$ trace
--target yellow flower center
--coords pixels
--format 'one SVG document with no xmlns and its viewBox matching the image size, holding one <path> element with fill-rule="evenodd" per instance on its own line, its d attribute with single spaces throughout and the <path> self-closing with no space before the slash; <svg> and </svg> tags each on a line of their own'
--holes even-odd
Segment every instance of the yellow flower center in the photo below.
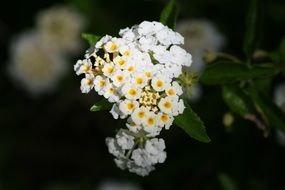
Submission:
<svg viewBox="0 0 285 190">
<path fill-rule="evenodd" d="M 154 118 L 151 117 L 147 119 L 148 126 L 149 125 L 151 126 L 154 125 L 155 121 Z"/>
<path fill-rule="evenodd" d="M 157 112 L 158 111 L 157 106 L 158 101 L 157 101 L 160 97 L 159 93 L 151 91 L 152 90 L 148 87 L 150 86 L 146 86 L 143 90 L 141 94 L 141 97 L 139 99 L 139 103 L 147 107 L 153 111 L 153 112 Z"/>
<path fill-rule="evenodd" d="M 102 87 L 105 85 L 105 80 L 100 80 L 99 82 L 99 86 Z"/>
<path fill-rule="evenodd" d="M 87 79 L 86 82 L 87 85 L 90 86 L 93 84 L 93 81 L 89 79 Z"/>
<path fill-rule="evenodd" d="M 171 96 L 175 95 L 174 88 L 173 90 L 172 88 L 168 90 L 168 94 Z"/>
<path fill-rule="evenodd" d="M 151 76 L 151 72 L 147 71 L 148 72 L 145 72 L 146 77 L 150 78 Z"/>
<path fill-rule="evenodd" d="M 115 89 L 112 87 L 110 89 L 109 87 L 109 92 L 110 94 L 114 94 Z"/>
<path fill-rule="evenodd" d="M 161 87 L 163 86 L 163 81 L 159 80 L 157 80 L 156 85 L 156 86 L 160 88 Z"/>
<path fill-rule="evenodd" d="M 123 80 L 123 76 L 121 75 L 119 75 L 116 77 L 119 82 L 122 82 Z"/>
<path fill-rule="evenodd" d="M 124 51 L 123 55 L 127 56 L 131 55 L 130 54 L 129 50 L 125 50 L 127 51 Z"/>
<path fill-rule="evenodd" d="M 133 110 L 135 106 L 133 103 L 129 103 L 128 105 L 127 103 L 127 107 L 129 110 Z"/>
<path fill-rule="evenodd" d="M 108 67 L 107 71 L 109 74 L 113 73 L 114 69 L 113 67 Z"/>
<path fill-rule="evenodd" d="M 141 118 L 143 118 L 145 116 L 145 112 L 143 111 L 139 111 L 138 113 L 138 117 Z"/>
<path fill-rule="evenodd" d="M 129 95 L 134 96 L 138 93 L 137 92 L 135 89 L 130 89 L 128 92 Z"/>
<path fill-rule="evenodd" d="M 163 105 L 166 109 L 170 109 L 172 107 L 172 103 L 168 101 L 166 101 Z"/>
<path fill-rule="evenodd" d="M 161 114 L 161 119 L 163 123 L 167 123 L 169 119 L 168 115 L 163 114 L 162 116 Z"/>
<path fill-rule="evenodd" d="M 115 51 L 117 49 L 117 45 L 116 44 L 112 42 L 110 46 L 110 50 Z"/>
<path fill-rule="evenodd" d="M 121 66 L 125 64 L 125 60 L 123 59 L 119 59 L 118 62 L 119 65 Z"/>
<path fill-rule="evenodd" d="M 135 68 L 134 66 L 130 66 L 127 70 L 130 72 L 132 72 L 136 69 Z"/>
<path fill-rule="evenodd" d="M 136 78 L 136 83 L 138 84 L 142 84 L 143 83 L 143 79 L 139 77 L 140 78 Z"/>
<path fill-rule="evenodd" d="M 82 66 L 83 73 L 84 71 L 85 73 L 89 71 L 90 70 L 90 66 Z"/>
</svg>

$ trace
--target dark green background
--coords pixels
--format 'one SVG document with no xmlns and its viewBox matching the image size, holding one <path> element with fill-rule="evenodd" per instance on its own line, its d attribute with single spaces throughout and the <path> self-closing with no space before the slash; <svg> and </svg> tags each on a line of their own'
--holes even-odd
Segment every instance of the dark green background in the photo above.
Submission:
<svg viewBox="0 0 285 190">
<path fill-rule="evenodd" d="M 212 140 L 210 144 L 203 144 L 191 139 L 179 128 L 173 127 L 168 131 L 163 131 L 162 136 L 166 141 L 168 156 L 166 162 L 157 166 L 157 170 L 151 173 L 148 177 L 142 178 L 121 170 L 116 167 L 104 143 L 107 136 L 114 136 L 116 122 L 108 112 L 94 113 L 88 112 L 91 105 L 99 99 L 94 92 L 87 95 L 79 93 L 80 78 L 73 73 L 73 65 L 78 58 L 83 57 L 83 52 L 78 52 L 79 56 L 70 60 L 70 69 L 68 75 L 61 83 L 55 93 L 38 98 L 30 98 L 24 90 L 16 88 L 7 75 L 6 68 L 9 58 L 9 44 L 13 36 L 34 26 L 36 13 L 55 4 L 61 4 L 70 3 L 77 7 L 91 23 L 86 31 L 102 35 L 107 34 L 116 35 L 119 29 L 139 23 L 144 20 L 158 20 L 160 13 L 167 1 L 160 0 L 126 0 L 122 1 L 108 0 L 100 0 L 96 1 L 88 0 L 52 1 L 25 0 L 27 1 L 6 1 L 1 3 L 0 10 L 0 182 L 0 189 L 7 190 L 29 190 L 33 189 L 48 190 L 90 190 L 106 179 L 129 180 L 139 184 L 146 189 L 194 189 L 221 189 L 232 190 L 236 189 L 277 190 L 285 189 L 284 173 L 285 169 L 285 148 L 277 144 L 274 129 L 268 138 L 264 138 L 261 132 L 250 122 L 244 121 L 236 115 L 234 126 L 228 131 L 222 124 L 222 115 L 229 110 L 224 104 L 221 97 L 221 89 L 217 87 L 204 87 L 204 95 L 200 101 L 191 105 L 205 123 L 209 135 Z M 227 44 L 225 51 L 240 57 L 244 56 L 241 51 L 242 41 L 245 29 L 245 20 L 248 1 L 228 0 L 181 0 L 179 19 L 196 18 L 204 18 L 213 21 L 227 38 Z M 264 2 L 265 12 L 265 18 L 261 48 L 271 51 L 276 48 L 285 32 L 285 4 L 283 0 L 268 0 Z M 279 77 L 272 82 L 271 94 L 275 85 L 285 78 Z"/>
</svg>

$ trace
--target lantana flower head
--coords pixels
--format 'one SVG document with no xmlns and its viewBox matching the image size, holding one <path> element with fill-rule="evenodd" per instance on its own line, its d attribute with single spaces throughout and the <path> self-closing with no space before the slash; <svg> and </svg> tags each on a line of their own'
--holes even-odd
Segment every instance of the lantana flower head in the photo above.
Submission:
<svg viewBox="0 0 285 190">
<path fill-rule="evenodd" d="M 163 139 L 159 139 L 155 138 L 163 128 L 167 129 L 171 126 L 175 116 L 183 113 L 185 107 L 183 101 L 180 97 L 182 94 L 182 88 L 176 79 L 182 74 L 182 68 L 190 66 L 192 62 L 192 56 L 180 47 L 184 42 L 183 37 L 178 33 L 158 22 L 151 22 L 145 21 L 138 25 L 120 30 L 119 37 L 104 36 L 96 43 L 93 51 L 86 53 L 85 59 L 78 61 L 74 67 L 76 74 L 82 74 L 86 77 L 82 81 L 82 85 L 81 89 L 83 93 L 89 92 L 93 88 L 100 95 L 104 96 L 113 106 L 110 112 L 115 119 L 126 119 L 126 129 L 121 129 L 115 138 L 107 138 L 106 142 L 109 148 L 109 152 L 115 156 L 115 161 L 119 168 L 125 169 L 143 176 L 147 174 L 154 169 L 155 164 L 164 162 L 166 158 L 165 145 Z"/>
</svg>

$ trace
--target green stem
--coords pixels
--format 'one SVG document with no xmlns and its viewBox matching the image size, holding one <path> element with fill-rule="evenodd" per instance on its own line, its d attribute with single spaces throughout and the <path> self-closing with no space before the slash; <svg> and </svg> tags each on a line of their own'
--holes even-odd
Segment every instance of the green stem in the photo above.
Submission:
<svg viewBox="0 0 285 190">
<path fill-rule="evenodd" d="M 141 139 L 143 138 L 138 138 L 140 139 L 136 140 L 134 146 L 127 152 L 126 157 L 128 160 L 129 158 L 131 155 L 131 154 L 133 151 L 137 146 L 137 145 L 141 144 L 142 139 L 141 141 Z"/>
<path fill-rule="evenodd" d="M 233 61 L 239 63 L 243 62 L 242 61 L 236 57 L 232 55 L 222 52 L 218 52 L 217 55 L 217 56 L 221 58 L 225 58 Z"/>
</svg>

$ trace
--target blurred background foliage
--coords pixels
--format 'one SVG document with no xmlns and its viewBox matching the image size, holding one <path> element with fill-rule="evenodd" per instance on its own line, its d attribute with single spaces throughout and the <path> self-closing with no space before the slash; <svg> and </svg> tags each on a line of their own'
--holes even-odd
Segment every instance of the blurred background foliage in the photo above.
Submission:
<svg viewBox="0 0 285 190">
<path fill-rule="evenodd" d="M 13 53 L 9 55 L 9 45 L 14 35 L 33 27 L 35 23 L 35 18 L 38 12 L 57 4 L 71 4 L 87 18 L 88 26 L 85 32 L 101 35 L 107 34 L 116 35 L 119 29 L 139 23 L 144 20 L 158 20 L 161 11 L 167 2 L 163 0 L 127 0 L 123 1 L 109 0 L 73 0 L 59 1 L 50 0 L 44 1 L 28 0 L 26 1 L 6 1 L 0 8 L 0 87 L 1 91 L 0 124 L 0 189 L 7 190 L 29 190 L 33 189 L 50 190 L 91 190 L 107 179 L 113 179 L 119 181 L 130 181 L 146 189 L 218 189 L 233 190 L 237 189 L 278 190 L 285 189 L 284 175 L 285 167 L 285 147 L 277 143 L 274 130 L 268 138 L 264 137 L 262 132 L 252 122 L 243 120 L 236 115 L 234 124 L 230 127 L 224 127 L 223 122 L 223 115 L 229 111 L 222 99 L 221 88 L 205 86 L 203 95 L 199 101 L 190 104 L 203 120 L 212 141 L 208 144 L 200 143 L 190 138 L 179 128 L 174 127 L 170 130 L 162 133 L 166 143 L 168 157 L 165 164 L 160 165 L 150 176 L 143 178 L 119 169 L 115 165 L 105 146 L 105 137 L 114 135 L 114 129 L 117 123 L 108 112 L 93 113 L 89 111 L 90 106 L 99 99 L 94 92 L 82 95 L 79 88 L 79 78 L 73 73 L 73 64 L 84 54 L 84 50 L 69 59 L 69 68 L 67 76 L 63 79 L 55 92 L 36 98 L 31 97 L 22 89 L 17 88 L 8 75 L 6 68 Z M 193 18 L 203 18 L 212 21 L 226 37 L 227 44 L 224 50 L 238 57 L 244 56 L 241 49 L 245 28 L 245 24 L 248 1 L 226 0 L 179 0 L 180 12 L 178 20 Z M 264 16 L 265 20 L 262 35 L 261 48 L 270 51 L 276 49 L 285 33 L 285 4 L 283 0 L 266 0 L 264 4 L 265 11 Z M 268 93 L 272 94 L 274 87 L 280 82 L 284 81 L 284 76 L 278 76 L 274 80 Z M 89 48 L 86 42 L 85 49 Z"/>
</svg>

